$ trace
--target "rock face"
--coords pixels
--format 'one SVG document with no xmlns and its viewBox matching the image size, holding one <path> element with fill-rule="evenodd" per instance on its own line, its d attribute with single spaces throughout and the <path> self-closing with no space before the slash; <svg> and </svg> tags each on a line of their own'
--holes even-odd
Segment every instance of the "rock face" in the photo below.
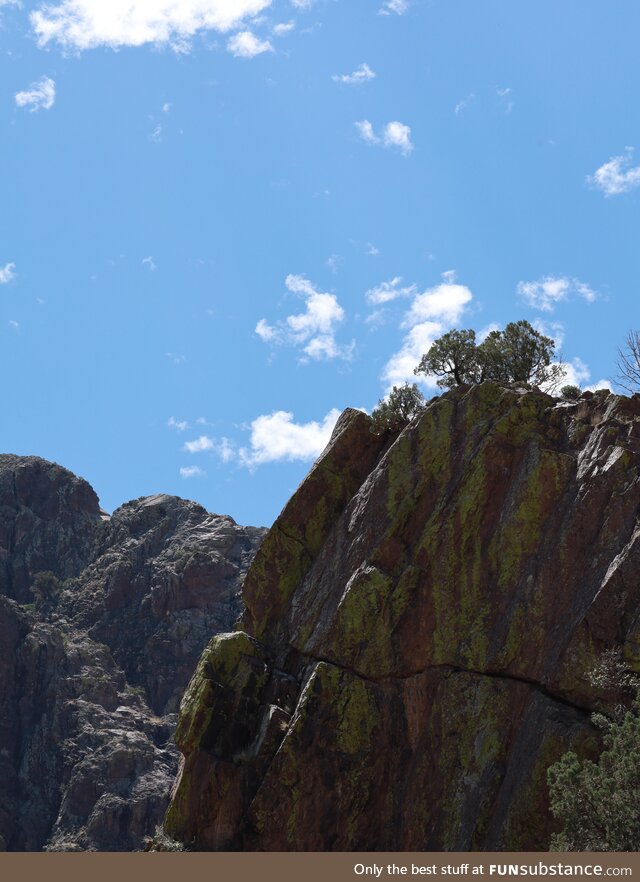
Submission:
<svg viewBox="0 0 640 882">
<path fill-rule="evenodd" d="M 444 394 L 396 438 L 372 436 L 367 416 L 351 410 L 344 413 L 329 445 L 268 534 L 247 575 L 243 590 L 245 609 L 239 630 L 212 638 L 183 699 L 176 739 L 184 757 L 165 825 L 168 834 L 199 849 L 314 850 L 545 850 L 554 826 L 548 810 L 546 768 L 570 747 L 585 755 L 599 747 L 589 713 L 621 697 L 598 690 L 587 678 L 605 650 L 618 649 L 630 667 L 640 672 L 640 479 L 640 399 L 586 393 L 576 402 L 561 402 L 537 390 L 513 390 L 488 383 Z"/>
<path fill-rule="evenodd" d="M 161 494 L 125 504 L 110 517 L 101 512 L 96 495 L 87 483 L 56 465 L 34 457 L 1 456 L 0 471 L 0 850 L 138 850 L 163 818 L 179 759 L 173 736 L 180 697 L 211 634 L 231 628 L 240 611 L 239 586 L 265 530 L 238 526 L 231 518 L 209 514 L 198 504 Z M 44 573 L 49 590 L 44 594 L 36 588 Z"/>
</svg>

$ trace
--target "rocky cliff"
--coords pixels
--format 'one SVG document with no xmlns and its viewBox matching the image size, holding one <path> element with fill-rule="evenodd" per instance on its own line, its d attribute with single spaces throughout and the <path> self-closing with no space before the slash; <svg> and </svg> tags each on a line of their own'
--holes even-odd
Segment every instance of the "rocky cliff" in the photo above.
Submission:
<svg viewBox="0 0 640 882">
<path fill-rule="evenodd" d="M 231 628 L 240 611 L 239 586 L 265 530 L 238 526 L 230 517 L 209 514 L 198 504 L 161 494 L 122 505 L 111 517 L 102 512 L 92 487 L 66 470 L 37 457 L 0 456 L 0 850 L 129 850 L 141 848 L 163 818 L 179 757 L 172 737 L 181 695 L 211 634 Z"/>
<path fill-rule="evenodd" d="M 487 383 L 442 395 L 396 437 L 371 435 L 369 418 L 355 410 L 343 413 L 330 443 L 263 542 L 243 584 L 244 615 L 237 631 L 215 636 L 203 654 L 183 701 L 176 738 L 184 758 L 165 824 L 168 834 L 198 849 L 314 850 L 497 850 L 546 849 L 553 826 L 548 809 L 546 768 L 571 746 L 583 755 L 598 748 L 598 736 L 589 713 L 623 696 L 600 691 L 587 677 L 605 650 L 618 650 L 632 669 L 640 670 L 640 525 L 640 398 L 586 393 L 577 402 L 561 402 L 537 390 L 516 390 Z"/>
</svg>

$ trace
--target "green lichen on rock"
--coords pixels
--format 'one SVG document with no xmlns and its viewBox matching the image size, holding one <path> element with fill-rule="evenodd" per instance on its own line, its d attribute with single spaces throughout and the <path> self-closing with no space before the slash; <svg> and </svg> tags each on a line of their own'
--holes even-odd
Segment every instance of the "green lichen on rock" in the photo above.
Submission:
<svg viewBox="0 0 640 882">
<path fill-rule="evenodd" d="M 203 654 L 183 698 L 175 738 L 179 747 L 186 753 L 203 748 L 221 750 L 223 742 L 217 742 L 217 733 L 225 728 L 225 721 L 230 722 L 232 713 L 242 710 L 246 713 L 258 702 L 268 678 L 268 669 L 265 663 L 266 659 L 257 642 L 243 632 L 215 635 Z"/>
<path fill-rule="evenodd" d="M 289 501 L 260 548 L 247 574 L 243 589 L 243 597 L 246 607 L 244 626 L 259 639 L 272 644 L 279 633 L 292 594 L 326 541 L 337 520 L 373 466 L 385 444 L 385 438 L 370 433 L 370 418 L 359 411 L 349 410 L 342 415 L 334 431 L 334 439 L 316 463 L 300 488 Z"/>
</svg>

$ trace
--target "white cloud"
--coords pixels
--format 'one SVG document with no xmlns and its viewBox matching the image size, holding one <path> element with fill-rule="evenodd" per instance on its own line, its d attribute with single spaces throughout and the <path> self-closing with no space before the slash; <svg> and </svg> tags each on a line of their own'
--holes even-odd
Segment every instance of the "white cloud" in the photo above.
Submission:
<svg viewBox="0 0 640 882">
<path fill-rule="evenodd" d="M 532 308 L 547 312 L 552 312 L 557 304 L 567 300 L 572 294 L 576 294 L 589 302 L 593 302 L 597 296 L 596 292 L 587 284 L 578 279 L 564 276 L 547 276 L 535 281 L 530 282 L 520 281 L 517 286 L 517 292 Z"/>
<path fill-rule="evenodd" d="M 181 432 L 189 428 L 188 422 L 184 421 L 176 420 L 172 415 L 167 422 L 168 427 L 173 428 Z"/>
<path fill-rule="evenodd" d="M 368 242 L 365 250 L 365 254 L 372 256 L 379 256 L 380 252 L 379 248 L 374 245 Z"/>
<path fill-rule="evenodd" d="M 0 267 L 0 284 L 6 284 L 12 281 L 15 277 L 15 263 L 7 263 L 4 267 Z"/>
<path fill-rule="evenodd" d="M 228 51 L 232 52 L 234 56 L 244 58 L 252 58 L 258 55 L 269 51 L 273 51 L 273 45 L 267 40 L 261 39 L 250 31 L 241 31 L 230 38 L 227 44 Z"/>
<path fill-rule="evenodd" d="M 291 0 L 292 5 L 296 8 L 301 9 L 309 9 L 313 4 L 316 0 Z"/>
<path fill-rule="evenodd" d="M 565 337 L 565 330 L 563 325 L 558 322 L 552 322 L 548 324 L 537 318 L 533 323 L 534 328 L 540 333 L 553 339 L 555 346 L 559 349 L 563 345 Z"/>
<path fill-rule="evenodd" d="M 401 385 L 407 382 L 412 383 L 417 381 L 413 371 L 418 364 L 423 354 L 427 352 L 436 339 L 446 330 L 440 322 L 424 322 L 410 329 L 404 339 L 400 350 L 391 357 L 385 366 L 382 376 L 388 391 L 395 385 Z M 419 378 L 423 384 L 431 388 L 436 388 L 435 378 L 427 377 Z"/>
<path fill-rule="evenodd" d="M 402 327 L 406 329 L 405 337 L 399 350 L 389 360 L 383 370 L 382 377 L 388 392 L 393 385 L 400 385 L 406 382 L 417 382 L 413 370 L 436 339 L 452 327 L 459 324 L 463 314 L 473 295 L 468 287 L 446 280 L 454 278 L 450 272 L 445 274 L 445 281 L 440 284 L 415 295 L 410 308 L 403 318 Z M 420 377 L 418 381 L 429 388 L 436 388 L 436 377 Z"/>
<path fill-rule="evenodd" d="M 27 108 L 31 112 L 35 112 L 42 109 L 47 110 L 51 109 L 55 102 L 56 93 L 55 86 L 55 81 L 49 77 L 44 76 L 39 80 L 31 84 L 28 90 L 17 92 L 15 96 L 15 101 L 18 106 Z"/>
<path fill-rule="evenodd" d="M 509 114 L 513 111 L 514 103 L 512 97 L 513 91 L 509 86 L 504 88 L 497 88 L 496 93 L 501 100 L 505 114 Z"/>
<path fill-rule="evenodd" d="M 163 113 L 167 114 L 170 112 L 171 108 L 171 104 L 167 102 L 165 102 L 162 107 L 161 110 Z"/>
<path fill-rule="evenodd" d="M 581 387 L 586 391 L 596 391 L 600 389 L 607 389 L 612 391 L 611 382 L 606 379 L 602 379 L 592 384 L 585 386 L 591 378 L 591 374 L 588 367 L 582 359 L 577 357 L 568 362 L 563 362 L 563 367 L 565 372 L 559 384 L 547 390 L 544 384 L 540 387 L 545 391 L 549 391 L 553 394 L 559 394 L 559 389 L 566 385 L 572 385 Z"/>
<path fill-rule="evenodd" d="M 228 438 L 224 437 L 217 441 L 216 444 L 215 451 L 225 464 L 227 463 L 235 457 L 236 453 L 232 443 Z"/>
<path fill-rule="evenodd" d="M 256 326 L 255 333 L 265 342 L 277 342 L 279 335 L 277 329 L 269 324 L 265 319 L 260 319 Z"/>
<path fill-rule="evenodd" d="M 206 472 L 197 466 L 191 466 L 180 468 L 180 475 L 183 479 L 187 479 L 206 476 Z"/>
<path fill-rule="evenodd" d="M 379 143 L 379 139 L 375 134 L 371 122 L 367 120 L 359 121 L 354 123 L 355 127 L 357 128 L 361 138 L 368 143 L 373 144 Z"/>
<path fill-rule="evenodd" d="M 43 3 L 29 16 L 40 47 L 55 41 L 68 49 L 85 50 L 103 46 L 114 48 L 149 44 L 171 44 L 174 48 L 183 50 L 187 48 L 189 40 L 200 31 L 212 30 L 227 32 L 241 25 L 248 17 L 256 15 L 271 6 L 271 0 L 108 0 L 64 0 L 58 3 Z"/>
<path fill-rule="evenodd" d="M 370 144 L 379 144 L 387 148 L 397 148 L 405 156 L 412 152 L 414 146 L 411 140 L 411 127 L 398 121 L 392 121 L 386 124 L 380 136 L 376 134 L 370 121 L 368 120 L 356 121 L 355 124 L 361 138 L 366 142 Z"/>
<path fill-rule="evenodd" d="M 153 142 L 160 143 L 162 140 L 162 133 L 163 129 L 161 124 L 156 124 L 149 137 Z"/>
<path fill-rule="evenodd" d="M 378 14 L 383 15 L 388 15 L 393 14 L 402 15 L 407 12 L 409 5 L 408 0 L 385 0 L 384 4 L 379 10 Z"/>
<path fill-rule="evenodd" d="M 260 319 L 255 328 L 255 332 L 264 342 L 276 344 L 286 344 L 300 347 L 304 355 L 303 360 L 326 360 L 338 357 L 348 358 L 351 353 L 351 347 L 339 346 L 335 339 L 336 326 L 343 321 L 345 314 L 335 295 L 319 291 L 305 276 L 290 274 L 285 278 L 285 284 L 289 291 L 304 298 L 306 302 L 306 308 L 303 313 L 291 315 L 274 325 L 270 325 L 266 319 Z"/>
<path fill-rule="evenodd" d="M 601 379 L 595 383 L 585 387 L 584 391 L 589 391 L 594 392 L 603 389 L 607 389 L 612 392 L 613 390 L 611 383 L 608 379 Z"/>
<path fill-rule="evenodd" d="M 212 439 L 205 435 L 201 435 L 200 437 L 192 441 L 186 442 L 183 447 L 183 450 L 192 454 L 196 453 L 209 451 L 215 449 L 215 443 Z"/>
<path fill-rule="evenodd" d="M 386 125 L 383 138 L 384 146 L 389 147 L 398 147 L 405 156 L 413 150 L 413 145 L 411 141 L 411 130 L 409 126 L 397 121 L 392 121 Z"/>
<path fill-rule="evenodd" d="M 286 36 L 295 29 L 295 24 L 292 20 L 288 22 L 285 22 L 276 24 L 273 28 L 273 34 L 276 36 Z"/>
<path fill-rule="evenodd" d="M 368 290 L 365 295 L 366 298 L 369 303 L 377 305 L 392 301 L 402 297 L 409 297 L 414 296 L 417 292 L 417 286 L 414 284 L 404 287 L 400 287 L 403 280 L 402 277 L 394 277 L 393 279 L 383 282 L 374 288 Z"/>
<path fill-rule="evenodd" d="M 303 424 L 294 423 L 292 412 L 278 411 L 257 417 L 251 424 L 250 448 L 240 448 L 239 455 L 240 464 L 251 469 L 266 463 L 280 461 L 313 460 L 320 454 L 328 442 L 341 411 L 333 408 L 321 422 L 313 421 Z"/>
<path fill-rule="evenodd" d="M 182 354 L 178 354 L 170 352 L 165 353 L 165 355 L 172 363 L 176 365 L 181 364 L 186 362 L 186 356 Z"/>
<path fill-rule="evenodd" d="M 464 111 L 474 101 L 475 97 L 475 93 L 471 92 L 471 93 L 461 100 L 455 105 L 454 111 L 457 116 Z"/>
<path fill-rule="evenodd" d="M 150 271 L 152 272 L 156 271 L 157 267 L 154 260 L 153 256 L 149 256 L 144 258 L 141 262 L 143 266 L 147 266 Z"/>
<path fill-rule="evenodd" d="M 476 339 L 478 343 L 482 343 L 488 336 L 492 332 L 500 330 L 500 325 L 494 322 L 492 322 L 481 329 L 476 335 Z"/>
<path fill-rule="evenodd" d="M 453 326 L 459 321 L 466 306 L 472 299 L 472 294 L 468 287 L 459 284 L 444 282 L 416 296 L 403 322 L 403 327 L 413 327 L 425 321 L 437 321 L 448 326 Z"/>
<path fill-rule="evenodd" d="M 327 266 L 334 274 L 338 272 L 340 265 L 343 261 L 343 258 L 339 255 L 335 254 L 331 254 L 326 261 Z"/>
<path fill-rule="evenodd" d="M 631 167 L 633 153 L 633 149 L 628 146 L 624 155 L 613 157 L 596 170 L 592 176 L 587 176 L 588 183 L 600 190 L 608 197 L 625 193 L 640 186 L 640 166 Z"/>
<path fill-rule="evenodd" d="M 375 73 L 366 63 L 362 63 L 357 69 L 350 74 L 340 75 L 335 74 L 331 77 L 334 81 L 343 83 L 349 85 L 360 85 L 376 77 Z"/>
<path fill-rule="evenodd" d="M 13 320 L 9 320 L 8 325 L 9 323 L 9 326 L 16 330 L 19 329 L 20 325 L 18 321 Z"/>
</svg>

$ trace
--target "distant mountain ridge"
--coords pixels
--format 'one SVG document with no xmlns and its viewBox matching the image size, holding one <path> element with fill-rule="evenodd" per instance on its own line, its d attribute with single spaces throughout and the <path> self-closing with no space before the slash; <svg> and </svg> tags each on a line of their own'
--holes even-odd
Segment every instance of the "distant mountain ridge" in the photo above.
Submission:
<svg viewBox="0 0 640 882">
<path fill-rule="evenodd" d="M 210 514 L 195 503 L 162 494 L 125 503 L 110 517 L 102 511 L 91 485 L 59 466 L 36 457 L 0 455 L 0 848 L 12 850 L 138 850 L 162 821 L 180 758 L 172 739 L 180 697 L 211 634 L 231 628 L 240 611 L 239 585 L 266 530 L 239 526 L 229 517 Z M 31 589 L 43 576 L 52 596 L 35 598 Z"/>
</svg>

